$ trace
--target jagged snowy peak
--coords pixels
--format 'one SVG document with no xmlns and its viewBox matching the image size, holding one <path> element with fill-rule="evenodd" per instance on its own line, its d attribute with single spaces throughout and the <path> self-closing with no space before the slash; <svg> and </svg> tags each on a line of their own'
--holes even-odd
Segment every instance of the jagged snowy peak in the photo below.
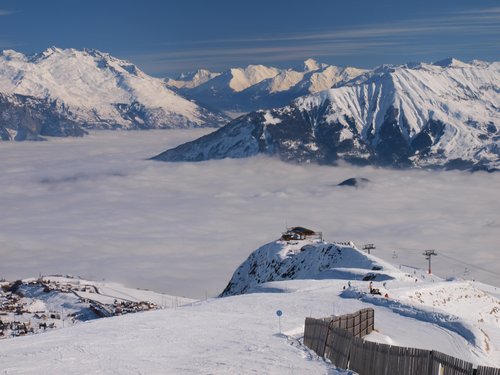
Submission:
<svg viewBox="0 0 500 375">
<path fill-rule="evenodd" d="M 320 240 L 303 239 L 290 241 L 280 240 L 266 244 L 253 252 L 236 270 L 221 296 L 227 296 L 248 293 L 254 291 L 261 284 L 273 281 L 277 281 L 301 279 L 338 279 L 351 280 L 367 278 L 373 280 L 405 279 L 405 274 L 389 264 L 375 258 L 359 250 L 351 243 L 342 244 L 325 242 Z"/>
<path fill-rule="evenodd" d="M 490 66 L 497 65 L 497 67 L 500 63 L 500 62 L 489 62 L 476 59 L 469 61 L 470 66 L 471 65 L 486 68 Z"/>
<path fill-rule="evenodd" d="M 215 96 L 220 93 L 231 92 L 237 93 L 266 79 L 276 76 L 280 71 L 279 69 L 272 67 L 268 67 L 261 65 L 250 65 L 244 68 L 233 68 L 218 75 L 212 79 L 194 88 L 193 92 L 199 92 L 210 91 L 214 97 Z"/>
<path fill-rule="evenodd" d="M 239 92 L 266 79 L 276 76 L 279 72 L 279 69 L 272 67 L 268 67 L 261 65 L 250 65 L 245 68 L 233 68 L 230 70 L 232 78 L 229 82 L 229 86 L 234 92 Z"/>
<path fill-rule="evenodd" d="M 366 72 L 366 70 L 350 67 L 345 67 L 329 66 L 321 70 L 313 73 L 312 73 L 308 81 L 309 81 L 308 89 L 309 93 L 314 93 L 329 89 L 346 83 L 350 81 L 356 77 Z"/>
<path fill-rule="evenodd" d="M 279 69 L 272 67 L 268 67 L 261 65 L 250 65 L 245 68 L 232 68 L 203 83 L 192 88 L 186 87 L 178 88 L 170 84 L 170 87 L 184 96 L 193 100 L 208 108 L 213 108 L 219 111 L 248 112 L 247 105 L 242 103 L 235 99 L 241 96 L 244 90 L 257 84 L 280 73 Z"/>
<path fill-rule="evenodd" d="M 433 65 L 439 66 L 444 68 L 449 67 L 461 68 L 470 67 L 470 65 L 457 59 L 453 58 L 450 57 L 433 63 Z"/>
<path fill-rule="evenodd" d="M 312 59 L 308 59 L 300 66 L 294 69 L 280 69 L 258 65 L 250 65 L 245 68 L 233 68 L 202 84 L 192 88 L 185 86 L 180 88 L 171 83 L 170 85 L 187 97 L 191 98 L 211 108 L 216 108 L 220 110 L 236 112 L 247 112 L 259 109 L 281 107 L 300 96 L 321 91 L 347 82 L 366 71 L 348 67 L 338 67 L 320 63 Z"/>
<path fill-rule="evenodd" d="M 286 91 L 289 91 L 292 99 L 311 93 L 314 93 L 329 89 L 337 85 L 341 85 L 350 81 L 356 77 L 366 72 L 366 70 L 348 67 L 326 66 L 313 71 L 299 72 L 292 70 L 286 70 L 274 77 L 263 81 L 257 85 L 247 89 L 246 92 L 259 93 L 261 96 L 264 92 L 268 95 Z"/>
<path fill-rule="evenodd" d="M 182 97 L 169 89 L 163 80 L 148 76 L 130 62 L 118 59 L 96 50 L 61 49 L 53 47 L 40 53 L 28 56 L 11 50 L 2 52 L 0 56 L 0 92 L 28 96 L 63 103 L 68 109 L 67 114 L 70 119 L 88 128 L 124 128 L 128 129 L 147 128 L 163 128 L 201 126 L 216 126 L 225 121 L 225 117 L 213 113 Z"/>
<path fill-rule="evenodd" d="M 194 72 L 183 73 L 176 79 L 171 79 L 167 78 L 166 82 L 168 86 L 172 86 L 178 88 L 193 88 L 198 86 L 220 75 L 220 73 L 212 72 L 208 70 L 204 69 L 200 69 Z"/>
<path fill-rule="evenodd" d="M 302 65 L 297 70 L 305 72 L 317 71 L 318 70 L 328 67 L 328 65 L 323 63 L 321 63 L 311 58 L 309 58 L 304 61 Z"/>
<path fill-rule="evenodd" d="M 235 120 L 219 131 L 159 155 L 158 160 L 194 160 L 217 159 L 228 157 L 245 157 L 261 153 L 277 155 L 283 159 L 304 162 L 335 163 L 338 159 L 355 163 L 398 166 L 459 168 L 464 169 L 485 169 L 494 170 L 500 168 L 500 91 L 498 85 L 500 81 L 500 67 L 498 63 L 461 65 L 456 62 L 449 66 L 426 64 L 395 66 L 384 66 L 364 74 L 339 87 L 316 94 L 298 98 L 292 104 L 278 109 L 256 112 Z"/>
<path fill-rule="evenodd" d="M 289 90 L 303 80 L 305 75 L 303 72 L 299 72 L 292 70 L 284 70 L 277 75 L 269 79 L 265 80 L 251 88 L 255 92 L 266 92 L 270 94 Z"/>
</svg>

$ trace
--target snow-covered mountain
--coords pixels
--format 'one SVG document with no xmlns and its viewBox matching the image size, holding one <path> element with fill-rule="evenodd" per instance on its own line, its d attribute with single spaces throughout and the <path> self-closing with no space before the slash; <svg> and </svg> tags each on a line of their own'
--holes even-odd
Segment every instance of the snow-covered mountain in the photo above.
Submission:
<svg viewBox="0 0 500 375">
<path fill-rule="evenodd" d="M 398 278 L 404 278 L 402 272 L 390 265 L 357 249 L 353 243 L 330 243 L 319 240 L 293 240 L 289 241 L 281 239 L 267 244 L 254 251 L 237 269 L 221 295 L 222 297 L 247 293 L 259 290 L 258 286 L 267 282 L 300 279 L 367 279 L 380 281 Z"/>
<path fill-rule="evenodd" d="M 186 73 L 182 73 L 177 79 L 173 79 L 167 78 L 166 82 L 168 86 L 172 86 L 178 88 L 185 88 L 187 89 L 196 87 L 220 75 L 220 73 L 212 72 L 208 70 L 204 69 L 198 69 L 197 71 Z"/>
<path fill-rule="evenodd" d="M 297 374 L 313 373 L 339 375 L 347 372 L 318 357 L 303 345 L 304 322 L 306 317 L 320 318 L 354 312 L 362 308 L 374 308 L 376 330 L 364 338 L 365 340 L 398 346 L 440 351 L 474 364 L 495 367 L 500 366 L 500 302 L 497 288 L 473 281 L 461 280 L 443 280 L 420 269 L 403 266 L 396 267 L 356 249 L 352 243 L 330 243 L 317 239 L 295 239 L 284 236 L 282 240 L 260 247 L 234 274 L 231 294 L 246 293 L 196 302 L 182 307 L 96 320 L 39 335 L 0 341 L 0 360 L 5 373 L 87 374 L 92 373 L 171 373 L 175 374 L 214 373 L 248 374 L 252 373 Z M 279 323 L 276 314 L 277 309 L 283 311 Z M 370 287 L 377 290 L 382 294 L 370 294 Z M 273 277 L 279 277 L 281 281 L 273 281 Z M 252 286 L 243 290 L 244 285 Z"/>
<path fill-rule="evenodd" d="M 257 111 L 236 119 L 216 132 L 156 156 L 156 160 L 175 161 L 194 161 L 212 159 L 248 157 L 260 153 L 275 155 L 289 161 L 333 164 L 341 160 L 357 164 L 370 164 L 403 167 L 435 167 L 495 170 L 500 166 L 500 63 L 475 61 L 465 63 L 452 59 L 432 64 L 425 63 L 397 66 L 384 66 L 364 74 L 339 87 L 297 99 L 289 105 L 278 109 Z"/>
<path fill-rule="evenodd" d="M 27 97 L 47 103 L 54 113 L 49 113 L 40 106 L 30 102 L 24 107 L 18 100 L 9 108 L 10 116 L 19 117 L 28 112 L 42 123 L 52 123 L 54 129 L 50 130 L 40 125 L 36 128 L 45 129 L 44 135 L 72 135 L 66 129 L 64 122 L 73 123 L 88 129 L 142 129 L 209 126 L 216 127 L 226 121 L 226 117 L 206 109 L 172 91 L 163 80 L 149 76 L 128 61 L 117 59 L 108 54 L 93 50 L 60 49 L 53 47 L 37 54 L 27 55 L 10 50 L 3 51 L 0 55 L 0 93 Z M 24 133 L 31 134 L 34 126 L 22 127 L 23 123 L 11 122 L 4 118 L 0 129 L 5 139 L 5 134 L 10 134 L 10 138 L 21 140 Z M 55 112 L 60 121 L 52 121 Z"/>
<path fill-rule="evenodd" d="M 330 66 L 316 61 L 312 59 L 308 59 L 299 67 L 287 69 L 281 69 L 259 65 L 250 65 L 245 68 L 233 68 L 220 74 L 201 71 L 196 75 L 188 74 L 184 80 L 173 80 L 167 79 L 167 84 L 187 97 L 191 98 L 208 107 L 231 112 L 249 112 L 258 109 L 280 107 L 287 104 L 294 99 L 300 96 L 325 90 L 346 82 L 362 74 L 365 70 L 349 67 Z M 208 79 L 211 75 L 214 78 Z"/>
</svg>

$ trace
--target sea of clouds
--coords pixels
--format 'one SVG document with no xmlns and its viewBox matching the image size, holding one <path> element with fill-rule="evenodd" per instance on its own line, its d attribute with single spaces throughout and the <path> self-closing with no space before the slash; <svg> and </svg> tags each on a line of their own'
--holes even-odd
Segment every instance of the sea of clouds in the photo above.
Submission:
<svg viewBox="0 0 500 375">
<path fill-rule="evenodd" d="M 132 287 L 148 288 L 161 292 L 198 298 L 216 295 L 222 291 L 237 266 L 256 248 L 279 237 L 286 226 L 299 225 L 322 231 L 326 240 L 335 241 L 353 240 L 358 246 L 368 243 L 375 243 L 374 254 L 395 263 L 425 268 L 427 264 L 421 251 L 435 248 L 440 255 L 433 259 L 433 272 L 444 277 L 467 277 L 500 286 L 500 233 L 500 173 L 471 173 L 452 171 L 402 171 L 345 166 L 337 167 L 287 164 L 267 157 L 194 163 L 168 163 L 146 160 L 168 148 L 205 134 L 208 130 L 168 130 L 137 132 L 94 132 L 84 138 L 51 139 L 47 142 L 0 143 L 0 276 L 9 280 L 46 274 L 72 274 L 91 279 L 118 281 Z M 350 177 L 365 177 L 373 182 L 362 188 L 338 187 L 338 183 Z"/>
</svg>

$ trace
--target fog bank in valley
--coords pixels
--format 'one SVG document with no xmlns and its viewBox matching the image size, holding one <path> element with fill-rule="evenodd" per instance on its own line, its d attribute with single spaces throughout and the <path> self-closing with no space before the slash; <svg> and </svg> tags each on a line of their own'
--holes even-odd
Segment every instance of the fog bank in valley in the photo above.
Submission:
<svg viewBox="0 0 500 375">
<path fill-rule="evenodd" d="M 142 132 L 95 132 L 83 139 L 52 139 L 48 142 L 0 143 L 0 277 L 11 279 L 56 273 L 80 275 L 87 278 L 120 281 L 127 285 L 198 298 L 215 295 L 222 290 L 237 266 L 256 248 L 279 237 L 285 226 L 299 225 L 322 231 L 327 241 L 354 241 L 359 247 L 368 242 L 376 245 L 375 254 L 390 261 L 424 268 L 427 264 L 421 251 L 435 248 L 441 255 L 433 259 L 434 271 L 442 277 L 455 276 L 481 280 L 500 286 L 500 276 L 495 272 L 500 260 L 500 201 L 498 197 L 500 174 L 423 171 L 400 171 L 346 166 L 336 167 L 288 164 L 268 157 L 195 163 L 165 163 L 146 160 L 162 151 L 207 132 L 207 130 L 170 130 Z M 363 177 L 372 181 L 358 188 L 335 186 L 350 177 Z"/>
</svg>

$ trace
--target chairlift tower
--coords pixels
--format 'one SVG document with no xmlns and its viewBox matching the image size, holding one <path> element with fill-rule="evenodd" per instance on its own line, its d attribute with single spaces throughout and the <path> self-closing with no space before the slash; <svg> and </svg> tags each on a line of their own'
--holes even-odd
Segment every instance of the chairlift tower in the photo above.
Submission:
<svg viewBox="0 0 500 375">
<path fill-rule="evenodd" d="M 373 250 L 377 248 L 373 245 L 375 244 L 366 244 L 363 246 L 363 250 L 364 250 L 369 254 L 371 254 L 371 250 Z"/>
<path fill-rule="evenodd" d="M 431 274 L 431 260 L 432 256 L 436 256 L 438 255 L 436 251 L 434 250 L 425 250 L 423 254 L 424 255 L 426 256 L 426 261 L 427 259 L 429 263 L 428 268 L 428 274 Z"/>
</svg>

